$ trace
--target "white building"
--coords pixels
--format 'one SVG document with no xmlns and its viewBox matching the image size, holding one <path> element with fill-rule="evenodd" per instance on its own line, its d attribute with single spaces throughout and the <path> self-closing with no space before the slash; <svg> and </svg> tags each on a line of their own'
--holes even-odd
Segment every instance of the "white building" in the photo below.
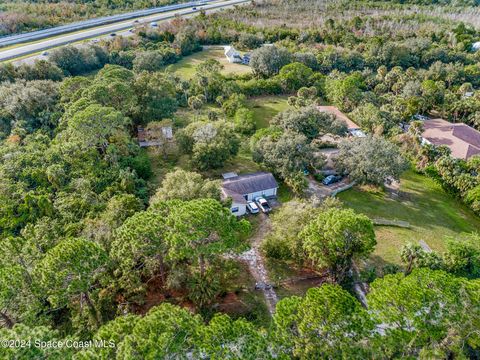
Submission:
<svg viewBox="0 0 480 360">
<path fill-rule="evenodd" d="M 222 186 L 222 194 L 224 198 L 232 198 L 231 213 L 237 216 L 243 216 L 246 212 L 246 206 L 248 201 L 252 201 L 257 197 L 271 198 L 277 196 L 278 184 L 271 173 L 263 172 L 242 175 L 238 175 L 235 173 L 229 173 L 223 174 L 224 180 Z"/>
<path fill-rule="evenodd" d="M 237 52 L 233 46 L 225 46 L 225 52 L 224 50 L 225 55 L 230 63 L 242 63 L 242 59 L 241 55 Z"/>
</svg>

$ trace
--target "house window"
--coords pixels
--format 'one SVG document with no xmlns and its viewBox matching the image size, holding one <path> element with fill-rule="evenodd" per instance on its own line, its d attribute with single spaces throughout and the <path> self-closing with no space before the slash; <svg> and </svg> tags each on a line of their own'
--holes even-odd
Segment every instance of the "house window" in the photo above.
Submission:
<svg viewBox="0 0 480 360">
<path fill-rule="evenodd" d="M 232 209 L 231 207 L 231 212 L 234 213 L 238 212 L 239 211 L 239 207 L 233 207 Z"/>
</svg>

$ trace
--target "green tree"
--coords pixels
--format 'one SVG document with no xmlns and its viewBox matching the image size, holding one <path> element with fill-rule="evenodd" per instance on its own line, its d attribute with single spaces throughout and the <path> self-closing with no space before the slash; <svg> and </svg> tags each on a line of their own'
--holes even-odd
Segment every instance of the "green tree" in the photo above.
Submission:
<svg viewBox="0 0 480 360">
<path fill-rule="evenodd" d="M 108 262 L 108 257 L 104 250 L 98 245 L 93 242 L 79 238 L 67 238 L 46 253 L 45 257 L 38 263 L 35 269 L 35 275 L 52 305 L 61 307 L 67 305 L 74 299 L 84 301 L 90 311 L 93 319 L 98 327 L 101 324 L 102 320 L 91 298 L 91 293 L 94 288 L 95 283 L 104 271 Z"/>
<path fill-rule="evenodd" d="M 417 357 L 421 354 L 433 351 L 437 353 L 436 357 L 464 357 L 470 348 L 477 348 L 480 340 L 478 332 L 479 314 L 479 284 L 461 278 L 457 278 L 442 271 L 433 271 L 425 268 L 413 270 L 411 274 L 406 276 L 402 273 L 387 275 L 380 279 L 375 280 L 371 285 L 371 290 L 367 296 L 370 311 L 375 320 L 384 330 L 384 335 L 378 339 L 378 351 L 388 357 Z"/>
<path fill-rule="evenodd" d="M 110 107 L 104 107 L 97 104 L 93 104 L 88 106 L 82 111 L 75 114 L 68 122 L 67 136 L 71 142 L 77 144 L 80 148 L 85 149 L 97 148 L 100 153 L 104 154 L 111 143 L 116 143 L 123 146 L 129 140 L 126 129 L 130 122 L 122 113 Z"/>
<path fill-rule="evenodd" d="M 471 278 L 480 278 L 480 247 L 479 243 L 480 237 L 478 234 L 472 234 L 464 240 L 460 239 L 451 240 L 447 242 L 447 250 L 444 254 L 443 257 L 446 269 L 457 276 L 461 276 Z"/>
<path fill-rule="evenodd" d="M 161 52 L 157 50 L 148 50 L 137 53 L 133 62 L 133 70 L 137 72 L 145 71 L 150 72 L 154 72 L 159 71 L 165 66 L 164 58 Z"/>
<path fill-rule="evenodd" d="M 99 341 L 105 341 L 107 345 L 101 347 L 85 349 L 79 352 L 75 356 L 75 360 L 90 360 L 94 359 L 101 360 L 108 360 L 116 357 L 117 352 L 126 336 L 132 334 L 133 330 L 141 318 L 139 316 L 131 314 L 117 317 L 113 320 L 101 326 L 95 334 L 93 339 Z"/>
<path fill-rule="evenodd" d="M 334 74 L 327 77 L 325 87 L 327 98 L 336 106 L 345 111 L 351 111 L 359 104 L 363 97 L 363 90 L 365 86 L 363 79 L 360 73 L 356 72 L 348 75 L 344 75 Z"/>
<path fill-rule="evenodd" d="M 134 87 L 138 100 L 139 107 L 138 105 L 136 112 L 136 117 L 139 123 L 145 124 L 151 121 L 157 121 L 166 118 L 170 118 L 177 109 L 176 91 L 175 86 L 174 79 L 170 78 L 168 74 L 158 72 L 152 73 L 143 72 L 135 80 Z"/>
<path fill-rule="evenodd" d="M 253 51 L 251 55 L 250 65 L 257 76 L 266 77 L 270 77 L 275 75 L 279 73 L 281 68 L 291 62 L 291 55 L 286 49 L 282 48 L 278 48 L 275 46 L 264 46 Z"/>
<path fill-rule="evenodd" d="M 268 341 L 264 332 L 258 329 L 251 323 L 243 319 L 233 320 L 227 315 L 221 314 L 216 314 L 210 321 L 208 325 L 201 327 L 199 338 L 195 345 L 195 353 L 200 357 L 206 357 L 213 360 L 234 359 L 258 359 L 273 358 Z"/>
<path fill-rule="evenodd" d="M 45 326 L 41 326 L 29 327 L 23 324 L 17 324 L 11 329 L 0 329 L 0 338 L 19 343 L 28 344 L 29 341 L 32 346 L 4 346 L 0 347 L 0 358 L 7 360 L 26 359 L 50 359 L 54 360 L 69 359 L 73 356 L 75 351 L 73 348 L 46 346 L 36 346 L 34 342 L 43 342 L 47 344 L 50 342 L 64 341 L 57 331 L 51 329 Z"/>
<path fill-rule="evenodd" d="M 297 176 L 298 173 L 302 173 L 306 169 L 311 167 L 316 168 L 322 165 L 323 158 L 311 156 L 315 149 L 314 146 L 310 144 L 306 136 L 290 130 L 284 132 L 279 136 L 275 133 L 266 135 L 254 143 L 253 148 L 253 159 L 257 162 L 262 163 L 276 174 L 285 179 Z"/>
<path fill-rule="evenodd" d="M 337 285 L 324 284 L 320 287 L 309 289 L 303 298 L 294 296 L 281 300 L 277 305 L 273 321 L 273 334 L 279 353 L 285 353 L 295 358 L 310 359 L 345 358 L 369 358 L 368 339 L 374 328 L 368 314 L 354 297 Z"/>
<path fill-rule="evenodd" d="M 277 77 L 278 77 L 285 91 L 290 92 L 296 91 L 302 87 L 310 85 L 311 78 L 313 74 L 313 70 L 305 65 L 301 63 L 297 62 L 293 62 L 282 67 Z"/>
<path fill-rule="evenodd" d="M 185 128 L 176 133 L 176 140 L 183 152 L 192 155 L 192 161 L 195 167 L 201 170 L 205 170 L 213 168 L 222 167 L 226 160 L 234 156 L 238 153 L 239 145 L 239 139 L 237 134 L 235 133 L 233 125 L 223 121 L 209 122 L 198 121 L 191 123 Z"/>
<path fill-rule="evenodd" d="M 198 331 L 202 324 L 201 318 L 197 315 L 193 315 L 185 309 L 166 303 L 151 309 L 148 314 L 138 320 L 135 325 L 131 333 L 126 336 L 117 350 L 117 360 L 146 359 L 185 358 L 187 353 L 192 352 L 194 346 Z"/>
<path fill-rule="evenodd" d="M 182 202 L 177 205 L 172 207 L 167 220 L 167 225 L 170 229 L 168 238 L 169 250 L 169 258 L 174 259 L 188 259 L 196 261 L 201 277 L 206 274 L 209 258 L 222 253 L 228 250 L 235 250 L 243 247 L 242 237 L 249 232 L 249 223 L 244 220 L 239 221 L 231 214 L 229 210 L 216 200 L 212 199 L 196 199 L 190 201 Z"/>
<path fill-rule="evenodd" d="M 246 107 L 242 107 L 237 109 L 235 113 L 234 122 L 235 130 L 240 133 L 246 135 L 251 135 L 255 131 L 256 127 L 254 116 L 254 112 Z"/>
<path fill-rule="evenodd" d="M 378 185 L 382 185 L 388 179 L 393 179 L 398 180 L 400 176 L 407 168 L 408 164 L 400 154 L 398 148 L 393 144 L 381 137 L 376 137 L 368 136 L 364 138 L 356 138 L 340 143 L 339 148 L 339 153 L 336 159 L 336 165 L 339 171 L 349 174 L 350 178 L 360 183 L 369 183 Z"/>
<path fill-rule="evenodd" d="M 358 214 L 350 209 L 337 209 L 333 208 L 319 214 L 310 222 L 305 227 L 300 234 L 302 241 L 302 246 L 307 258 L 315 268 L 319 269 L 328 268 L 334 281 L 341 282 L 347 273 L 351 268 L 354 259 L 368 256 L 373 250 L 376 244 L 375 234 L 371 220 L 363 214 Z"/>
<path fill-rule="evenodd" d="M 168 200 L 174 199 L 187 200 L 192 200 L 198 198 L 212 198 L 220 201 L 220 185 L 219 181 L 203 179 L 200 174 L 179 169 L 175 170 L 175 171 L 167 173 L 160 187 L 156 191 L 155 195 L 150 199 L 150 206 L 155 208 L 155 204 Z"/>
<path fill-rule="evenodd" d="M 306 136 L 310 141 L 327 133 L 338 135 L 345 135 L 347 130 L 345 122 L 337 119 L 334 115 L 319 111 L 316 107 L 312 106 L 295 110 L 287 110 L 276 115 L 271 121 L 271 125 L 280 127 L 285 130 L 290 130 L 295 131 Z"/>
<path fill-rule="evenodd" d="M 142 278 L 151 278 L 159 274 L 164 285 L 166 281 L 166 258 L 169 247 L 166 238 L 166 223 L 165 215 L 160 212 L 148 211 L 143 211 L 137 213 L 125 221 L 115 232 L 115 236 L 111 248 L 110 255 L 118 264 L 118 273 L 122 285 L 129 291 L 133 291 L 141 286 L 142 282 Z"/>
</svg>

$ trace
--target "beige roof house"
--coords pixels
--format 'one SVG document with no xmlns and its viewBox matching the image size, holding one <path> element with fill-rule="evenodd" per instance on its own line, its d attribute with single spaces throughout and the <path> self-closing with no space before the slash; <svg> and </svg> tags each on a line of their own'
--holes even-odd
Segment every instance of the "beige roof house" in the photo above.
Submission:
<svg viewBox="0 0 480 360">
<path fill-rule="evenodd" d="M 422 135 L 423 141 L 437 146 L 444 145 L 450 148 L 452 157 L 466 160 L 467 159 L 474 155 L 480 154 L 480 132 L 465 124 L 461 123 L 451 123 L 442 119 L 432 119 L 432 120 L 423 121 L 424 131 Z"/>
</svg>

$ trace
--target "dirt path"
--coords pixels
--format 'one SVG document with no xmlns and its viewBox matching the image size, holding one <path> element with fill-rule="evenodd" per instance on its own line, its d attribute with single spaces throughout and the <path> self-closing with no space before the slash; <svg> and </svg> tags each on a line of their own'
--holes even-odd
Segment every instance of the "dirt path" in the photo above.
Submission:
<svg viewBox="0 0 480 360">
<path fill-rule="evenodd" d="M 250 271 L 256 282 L 256 290 L 263 291 L 270 314 L 274 314 L 276 303 L 278 302 L 278 298 L 274 289 L 269 280 L 263 256 L 261 255 L 260 246 L 262 241 L 265 236 L 271 229 L 271 223 L 269 217 L 263 213 L 258 215 L 261 219 L 256 233 L 251 239 L 251 249 L 241 254 L 236 258 L 247 263 Z"/>
</svg>

